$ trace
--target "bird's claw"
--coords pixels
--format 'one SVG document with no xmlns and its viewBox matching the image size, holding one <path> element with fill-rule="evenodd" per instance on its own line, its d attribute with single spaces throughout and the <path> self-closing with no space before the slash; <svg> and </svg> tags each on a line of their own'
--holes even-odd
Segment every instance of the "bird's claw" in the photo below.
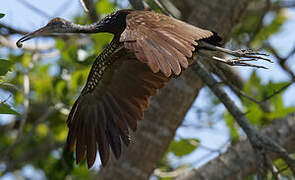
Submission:
<svg viewBox="0 0 295 180">
<path fill-rule="evenodd" d="M 233 55 L 237 57 L 246 58 L 257 59 L 258 61 L 258 59 L 267 61 L 271 63 L 272 63 L 274 62 L 267 58 L 265 58 L 269 56 L 268 54 L 259 52 L 255 50 L 249 49 L 239 49 L 241 50 L 236 50 Z"/>
<path fill-rule="evenodd" d="M 232 59 L 227 59 L 225 63 L 232 66 L 245 66 L 259 68 L 268 69 L 267 67 L 259 65 L 251 64 L 253 63 L 249 63 L 246 61 L 258 61 L 258 59 L 256 58 L 250 58 L 252 59 L 245 58 L 247 59 L 243 58 L 234 58 Z"/>
</svg>

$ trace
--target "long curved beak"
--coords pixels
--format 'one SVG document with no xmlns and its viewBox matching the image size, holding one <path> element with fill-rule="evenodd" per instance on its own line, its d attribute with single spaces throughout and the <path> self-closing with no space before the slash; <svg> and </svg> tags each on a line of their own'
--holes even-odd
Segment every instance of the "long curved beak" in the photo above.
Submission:
<svg viewBox="0 0 295 180">
<path fill-rule="evenodd" d="M 33 32 L 27 34 L 21 38 L 16 42 L 17 47 L 20 48 L 24 45 L 22 43 L 33 38 L 40 36 L 45 35 L 49 33 L 50 33 L 48 26 L 44 26 L 46 27 L 43 27 Z"/>
</svg>

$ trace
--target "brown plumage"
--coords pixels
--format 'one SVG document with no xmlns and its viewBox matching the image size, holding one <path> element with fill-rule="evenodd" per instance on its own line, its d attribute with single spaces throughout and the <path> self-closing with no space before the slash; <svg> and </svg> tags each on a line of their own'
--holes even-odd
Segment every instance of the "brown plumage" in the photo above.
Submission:
<svg viewBox="0 0 295 180">
<path fill-rule="evenodd" d="M 92 167 L 98 149 L 103 167 L 107 164 L 110 154 L 110 148 L 117 159 L 121 156 L 121 140 L 127 147 L 130 143 L 129 130 L 135 131 L 137 127 L 137 121 L 142 120 L 144 110 L 148 107 L 150 97 L 156 94 L 157 90 L 161 88 L 171 79 L 171 75 L 179 76 L 184 69 L 188 68 L 192 61 L 193 54 L 201 41 L 207 42 L 216 45 L 221 39 L 214 33 L 210 31 L 201 29 L 165 15 L 148 11 L 120 10 L 108 16 L 99 22 L 89 25 L 83 26 L 74 24 L 60 18 L 53 19 L 48 25 L 34 32 L 27 35 L 18 41 L 16 45 L 21 46 L 21 43 L 33 37 L 45 34 L 62 32 L 81 33 L 88 33 L 109 32 L 114 34 L 114 38 L 109 46 L 98 56 L 93 65 L 86 84 L 81 94 L 74 104 L 68 117 L 67 123 L 69 128 L 67 143 L 67 149 L 72 150 L 76 146 L 76 160 L 78 164 L 86 155 L 87 159 L 88 167 Z"/>
</svg>

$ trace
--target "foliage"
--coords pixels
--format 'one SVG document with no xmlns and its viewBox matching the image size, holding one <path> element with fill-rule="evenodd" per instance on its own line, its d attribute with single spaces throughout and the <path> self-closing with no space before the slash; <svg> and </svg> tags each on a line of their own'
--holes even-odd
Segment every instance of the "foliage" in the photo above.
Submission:
<svg viewBox="0 0 295 180">
<path fill-rule="evenodd" d="M 12 67 L 13 63 L 7 60 L 0 59 L 0 68 L 1 66 L 0 72 L 0 76 L 2 76 L 6 75 L 6 74 L 10 69 Z"/>
<path fill-rule="evenodd" d="M 199 140 L 195 139 L 181 139 L 183 140 L 176 141 L 172 141 L 168 149 L 168 152 L 171 152 L 178 157 L 182 157 L 191 153 L 197 148 L 199 144 Z"/>
<path fill-rule="evenodd" d="M 10 114 L 19 115 L 19 113 L 12 109 L 11 108 L 10 106 L 2 102 L 0 104 L 0 114 Z"/>
<path fill-rule="evenodd" d="M 7 60 L 0 59 L 0 83 L 1 81 L 1 76 L 5 76 L 8 71 L 9 71 L 13 64 L 13 63 Z M 1 102 L 0 100 L 0 114 L 10 114 L 19 115 L 19 113 L 14 110 L 7 104 L 4 103 L 6 102 Z M 0 13 L 0 17 L 1 19 L 1 15 Z M 4 16 L 2 13 L 2 17 Z"/>
<path fill-rule="evenodd" d="M 246 113 L 246 117 L 250 120 L 251 124 L 258 126 L 256 127 L 261 127 L 270 123 L 275 119 L 284 117 L 288 114 L 295 111 L 295 107 L 293 106 L 287 107 L 284 105 L 282 97 L 283 91 L 273 97 L 269 99 L 268 98 L 277 91 L 278 91 L 289 83 L 285 82 L 281 82 L 275 83 L 270 81 L 266 84 L 261 84 L 261 78 L 257 76 L 256 72 L 254 71 L 251 76 L 249 80 L 245 84 L 243 91 L 248 95 L 254 97 L 258 100 L 262 101 L 262 103 L 258 104 L 249 100 L 244 97 L 242 98 L 243 108 Z M 230 133 L 232 137 L 233 142 L 238 142 L 240 135 L 240 129 L 231 115 L 227 112 L 224 116 L 226 122 L 230 130 Z"/>
</svg>

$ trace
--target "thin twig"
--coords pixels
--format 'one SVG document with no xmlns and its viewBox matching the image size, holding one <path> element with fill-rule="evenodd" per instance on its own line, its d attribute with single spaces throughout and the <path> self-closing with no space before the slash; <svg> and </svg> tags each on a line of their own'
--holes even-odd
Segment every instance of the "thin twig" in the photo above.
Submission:
<svg viewBox="0 0 295 180">
<path fill-rule="evenodd" d="M 80 0 L 80 2 L 84 10 L 89 16 L 91 21 L 94 22 L 98 21 L 99 20 L 98 15 L 96 9 L 96 7 L 93 1 L 94 0 Z"/>
<path fill-rule="evenodd" d="M 48 14 L 44 11 L 36 7 L 32 4 L 24 0 L 19 0 L 20 4 L 21 3 L 29 9 L 31 9 L 31 10 L 36 12 L 36 14 L 40 15 L 46 18 L 51 18 L 52 16 Z"/>
<path fill-rule="evenodd" d="M 293 81 L 290 82 L 278 90 L 277 90 L 270 95 L 263 99 L 261 102 L 264 102 L 270 99 L 279 94 L 285 90 L 293 84 Z"/>
<path fill-rule="evenodd" d="M 70 6 L 68 5 L 73 1 L 71 0 L 68 0 L 64 1 L 62 5 L 56 10 L 55 11 L 53 14 L 55 15 L 53 16 L 58 16 L 66 11 Z"/>
<path fill-rule="evenodd" d="M 86 5 L 84 0 L 80 0 L 80 3 L 85 12 L 88 13 L 89 11 L 89 10 Z"/>
<path fill-rule="evenodd" d="M 247 43 L 247 46 L 249 46 L 251 42 L 255 39 L 256 35 L 258 35 L 259 31 L 263 28 L 263 21 L 266 14 L 270 11 L 271 7 L 271 1 L 269 0 L 264 0 L 267 1 L 263 4 L 265 4 L 265 6 L 262 11 L 258 11 L 255 13 L 259 13 L 258 18 L 258 23 L 256 23 L 256 27 L 252 28 L 254 29 L 253 33 L 251 33 L 249 40 Z"/>
<path fill-rule="evenodd" d="M 269 43 L 265 43 L 264 46 L 266 48 L 275 56 L 279 63 L 280 67 L 288 73 L 292 79 L 293 80 L 295 80 L 295 76 L 291 69 L 290 68 L 286 63 L 289 58 L 293 55 L 294 55 L 295 51 L 295 46 L 293 49 L 288 55 L 284 58 L 280 56 L 275 48 Z"/>
<path fill-rule="evenodd" d="M 161 10 L 165 15 L 169 16 L 173 16 L 174 15 L 170 13 L 166 8 L 166 7 L 163 6 L 159 0 L 153 0 L 153 2 L 157 5 L 160 10 L 161 8 Z"/>
<path fill-rule="evenodd" d="M 19 34 L 27 34 L 28 32 L 16 29 L 12 27 L 5 24 L 0 23 L 0 29 L 2 28 L 6 30 L 6 33 L 2 35 L 4 35 L 8 36 L 6 35 Z M 2 34 L 2 31 L 0 31 L 1 33 Z"/>
<path fill-rule="evenodd" d="M 266 156 L 266 163 L 272 174 L 275 180 L 281 180 L 281 177 L 278 170 L 274 164 L 272 162 L 271 158 L 268 156 Z"/>
</svg>

